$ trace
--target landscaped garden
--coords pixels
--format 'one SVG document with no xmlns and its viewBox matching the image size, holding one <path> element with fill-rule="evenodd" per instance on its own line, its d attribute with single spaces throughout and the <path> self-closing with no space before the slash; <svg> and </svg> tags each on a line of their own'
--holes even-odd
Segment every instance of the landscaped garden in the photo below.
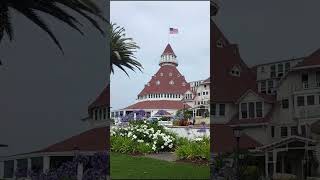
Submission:
<svg viewBox="0 0 320 180">
<path fill-rule="evenodd" d="M 181 178 L 183 179 L 192 178 L 208 179 L 210 175 L 209 163 L 210 153 L 210 142 L 209 137 L 198 137 L 191 139 L 180 137 L 162 126 L 157 124 L 157 122 L 147 122 L 142 116 L 138 114 L 136 120 L 124 118 L 127 121 L 111 128 L 111 134 L 110 138 L 111 144 L 111 177 L 123 179 L 124 178 Z M 165 154 L 169 156 L 173 154 L 176 159 L 169 161 L 165 161 L 154 158 L 145 157 L 151 155 L 156 155 L 158 154 Z"/>
</svg>

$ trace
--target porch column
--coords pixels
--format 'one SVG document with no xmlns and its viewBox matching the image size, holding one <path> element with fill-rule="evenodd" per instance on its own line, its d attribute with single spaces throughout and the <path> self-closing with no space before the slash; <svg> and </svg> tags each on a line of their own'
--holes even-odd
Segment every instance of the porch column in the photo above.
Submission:
<svg viewBox="0 0 320 180">
<path fill-rule="evenodd" d="M 4 161 L 0 161 L 0 178 L 3 178 L 4 174 Z"/>
<path fill-rule="evenodd" d="M 285 164 L 284 155 L 282 155 L 281 158 L 281 173 L 285 173 L 285 169 L 284 171 Z"/>
<path fill-rule="evenodd" d="M 83 176 L 83 164 L 81 163 L 79 163 L 77 167 L 77 180 L 82 180 Z"/>
<path fill-rule="evenodd" d="M 276 170 L 277 160 L 277 151 L 275 150 L 273 150 L 273 174 L 276 174 Z"/>
<path fill-rule="evenodd" d="M 17 170 L 17 164 L 18 162 L 15 158 L 14 163 L 13 176 L 15 179 L 16 177 L 16 175 L 15 174 Z"/>
<path fill-rule="evenodd" d="M 265 170 L 266 178 L 270 177 L 269 176 L 268 171 L 268 162 L 269 158 L 268 155 L 268 151 L 266 151 L 265 154 Z"/>
<path fill-rule="evenodd" d="M 32 169 L 32 163 L 31 158 L 28 158 L 27 161 L 27 171 L 31 171 Z"/>
<path fill-rule="evenodd" d="M 44 173 L 48 171 L 50 168 L 50 157 L 48 156 L 44 156 L 43 159 L 43 171 Z"/>
</svg>

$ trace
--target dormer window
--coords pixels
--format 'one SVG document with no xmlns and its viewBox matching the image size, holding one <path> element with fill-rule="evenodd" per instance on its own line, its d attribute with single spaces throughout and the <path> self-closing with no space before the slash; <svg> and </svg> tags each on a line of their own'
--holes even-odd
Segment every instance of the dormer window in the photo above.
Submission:
<svg viewBox="0 0 320 180">
<path fill-rule="evenodd" d="M 160 76 L 163 76 L 163 73 L 160 73 Z"/>
<path fill-rule="evenodd" d="M 217 47 L 221 48 L 224 47 L 224 41 L 221 39 L 219 39 L 219 41 L 218 39 L 216 43 Z"/>
<path fill-rule="evenodd" d="M 169 73 L 169 76 L 172 76 L 172 73 Z"/>
<path fill-rule="evenodd" d="M 240 77 L 240 67 L 238 66 L 233 66 L 233 68 L 232 68 L 230 73 L 233 77 L 234 76 Z"/>
<path fill-rule="evenodd" d="M 160 81 L 158 81 L 160 80 L 156 81 L 156 85 L 160 85 Z"/>
<path fill-rule="evenodd" d="M 172 80 L 168 83 L 171 85 L 175 84 L 174 83 L 174 81 Z"/>
<path fill-rule="evenodd" d="M 247 102 L 245 103 L 241 103 L 239 108 L 240 112 L 240 119 L 255 118 L 262 118 L 263 116 L 263 102 Z"/>
</svg>

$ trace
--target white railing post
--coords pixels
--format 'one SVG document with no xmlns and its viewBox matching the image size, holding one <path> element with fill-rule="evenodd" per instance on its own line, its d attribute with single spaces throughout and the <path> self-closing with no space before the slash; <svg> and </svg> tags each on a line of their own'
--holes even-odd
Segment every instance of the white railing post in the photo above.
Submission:
<svg viewBox="0 0 320 180">
<path fill-rule="evenodd" d="M 81 163 L 79 163 L 77 167 L 77 180 L 82 180 L 83 176 L 83 164 Z"/>
<path fill-rule="evenodd" d="M 50 157 L 48 156 L 43 156 L 43 173 L 46 173 L 50 168 Z"/>
</svg>

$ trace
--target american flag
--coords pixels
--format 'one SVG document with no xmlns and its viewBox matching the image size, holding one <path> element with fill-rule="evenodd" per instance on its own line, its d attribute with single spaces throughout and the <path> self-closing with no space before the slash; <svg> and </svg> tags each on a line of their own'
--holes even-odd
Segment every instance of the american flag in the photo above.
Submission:
<svg viewBox="0 0 320 180">
<path fill-rule="evenodd" d="M 178 34 L 178 29 L 174 28 L 169 28 L 169 34 Z"/>
</svg>

